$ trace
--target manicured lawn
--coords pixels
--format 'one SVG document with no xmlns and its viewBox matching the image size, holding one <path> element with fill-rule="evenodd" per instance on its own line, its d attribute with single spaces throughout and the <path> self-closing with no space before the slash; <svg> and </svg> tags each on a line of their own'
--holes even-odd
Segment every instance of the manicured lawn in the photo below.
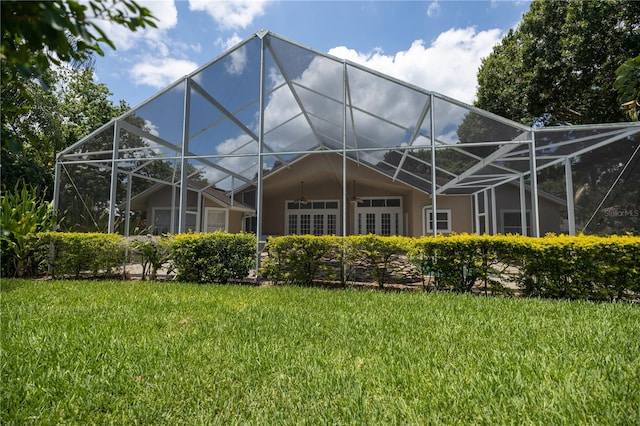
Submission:
<svg viewBox="0 0 640 426">
<path fill-rule="evenodd" d="M 10 424 L 294 424 L 640 424 L 640 305 L 491 298 L 435 293 L 410 293 L 283 287 L 204 286 L 168 283 L 3 280 L 1 296 L 1 424 Z"/>
</svg>

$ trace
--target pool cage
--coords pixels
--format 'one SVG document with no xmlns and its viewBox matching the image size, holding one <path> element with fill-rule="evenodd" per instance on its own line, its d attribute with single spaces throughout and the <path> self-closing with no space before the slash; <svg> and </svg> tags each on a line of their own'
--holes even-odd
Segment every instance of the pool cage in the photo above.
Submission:
<svg viewBox="0 0 640 426">
<path fill-rule="evenodd" d="M 193 213 L 188 205 L 201 205 L 201 195 L 225 194 L 227 208 L 242 208 L 246 217 L 253 218 L 254 231 L 264 243 L 262 224 L 266 213 L 262 204 L 265 179 L 309 155 L 336 154 L 343 163 L 335 175 L 341 186 L 341 221 L 345 224 L 352 182 L 351 166 L 365 167 L 430 197 L 431 209 L 436 213 L 441 196 L 471 196 L 473 233 L 497 234 L 496 191 L 505 186 L 517 188 L 520 219 L 515 232 L 538 237 L 547 231 L 540 223 L 540 198 L 553 199 L 562 211 L 562 232 L 608 234 L 640 231 L 640 123 L 535 128 L 523 125 L 355 64 L 314 50 L 267 31 L 259 32 L 58 154 L 56 165 L 55 207 L 62 212 L 61 228 L 130 235 L 144 231 L 148 218 L 136 202 L 160 186 L 171 192 L 171 206 L 167 219 L 177 233 L 192 229 Z M 251 201 L 245 197 L 248 187 L 253 189 Z M 194 202 L 188 201 L 192 191 L 199 198 Z M 432 235 L 439 234 L 438 226 L 432 226 Z M 346 225 L 339 232 L 347 235 Z"/>
</svg>

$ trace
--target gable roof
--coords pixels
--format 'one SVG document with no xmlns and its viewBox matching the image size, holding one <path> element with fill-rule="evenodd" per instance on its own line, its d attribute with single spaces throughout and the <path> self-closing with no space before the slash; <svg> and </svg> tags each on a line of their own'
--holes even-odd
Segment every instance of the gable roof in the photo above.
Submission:
<svg viewBox="0 0 640 426">
<path fill-rule="evenodd" d="M 254 213 L 256 209 L 247 205 L 230 196 L 224 191 L 206 185 L 200 182 L 194 181 L 189 181 L 187 185 L 189 191 L 199 192 L 202 196 L 216 203 L 222 207 L 230 210 Z M 140 200 L 144 200 L 151 195 L 159 191 L 168 187 L 166 184 L 161 183 L 157 183 L 138 194 L 131 199 L 132 204 Z M 169 202 L 171 201 L 169 196 Z"/>
<path fill-rule="evenodd" d="M 640 137 L 640 123 L 626 123 L 592 126 L 577 126 L 534 129 L 342 59 L 309 48 L 267 31 L 260 31 L 60 153 L 57 162 L 62 165 L 81 163 L 109 172 L 115 165 L 117 174 L 145 184 L 133 185 L 132 196 L 144 191 L 153 183 L 179 184 L 180 180 L 196 176 L 207 181 L 205 188 L 213 188 L 232 193 L 263 178 L 303 156 L 320 152 L 334 152 L 427 193 L 450 194 L 470 194 L 516 180 L 531 173 L 531 169 L 542 170 L 594 149 L 623 139 Z"/>
</svg>

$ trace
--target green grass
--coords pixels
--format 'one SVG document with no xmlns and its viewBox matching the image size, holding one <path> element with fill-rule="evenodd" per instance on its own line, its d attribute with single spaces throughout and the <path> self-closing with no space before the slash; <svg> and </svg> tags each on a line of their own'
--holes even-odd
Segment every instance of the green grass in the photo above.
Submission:
<svg viewBox="0 0 640 426">
<path fill-rule="evenodd" d="M 168 283 L 3 280 L 1 296 L 2 384 L 0 406 L 2 424 L 385 424 L 640 424 L 640 307 L 633 305 L 476 297 L 437 293 L 404 293 L 283 287 L 204 286 Z"/>
</svg>

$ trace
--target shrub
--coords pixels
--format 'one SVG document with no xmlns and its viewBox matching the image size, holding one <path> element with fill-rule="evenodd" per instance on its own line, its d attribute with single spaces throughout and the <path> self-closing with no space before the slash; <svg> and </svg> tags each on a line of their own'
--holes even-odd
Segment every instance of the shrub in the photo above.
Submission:
<svg viewBox="0 0 640 426">
<path fill-rule="evenodd" d="M 523 260 L 519 283 L 524 295 L 551 298 L 606 300 L 622 300 L 636 297 L 640 289 L 640 238 L 631 236 L 613 236 L 609 237 L 583 236 L 548 235 L 543 238 L 537 239 L 529 238 L 523 245 Z"/>
<path fill-rule="evenodd" d="M 353 256 L 353 262 L 361 262 L 373 271 L 373 280 L 382 288 L 387 280 L 388 274 L 394 272 L 391 263 L 392 256 L 401 254 L 406 252 L 407 242 L 408 240 L 404 237 L 390 236 L 378 236 L 370 234 L 369 235 L 353 236 L 348 238 L 347 245 L 351 248 L 346 252 Z"/>
<path fill-rule="evenodd" d="M 164 236 L 159 236 L 147 235 L 143 236 L 130 237 L 129 242 L 132 249 L 132 256 L 139 257 L 142 267 L 142 277 L 143 281 L 148 275 L 151 280 L 155 280 L 157 276 L 157 271 L 161 268 L 163 264 L 169 260 L 170 247 L 169 246 L 170 243 L 168 238 Z"/>
<path fill-rule="evenodd" d="M 126 258 L 127 243 L 121 235 L 115 234 L 91 233 L 75 233 L 48 232 L 39 234 L 38 241 L 42 253 L 48 253 L 50 246 L 52 250 L 47 259 L 49 269 L 54 277 L 68 276 L 78 278 L 83 274 L 93 277 L 113 275 L 115 269 L 123 265 Z"/>
<path fill-rule="evenodd" d="M 177 270 L 177 280 L 201 283 L 226 283 L 231 279 L 238 280 L 247 277 L 250 269 L 254 264 L 257 241 L 255 236 L 251 234 L 232 234 L 220 232 L 213 233 L 181 234 L 171 237 L 170 244 L 170 258 L 173 268 Z"/>
<path fill-rule="evenodd" d="M 36 188 L 24 185 L 20 188 L 16 187 L 14 191 L 0 195 L 0 238 L 1 276 L 21 276 L 32 275 L 37 269 L 37 263 L 34 259 L 35 237 L 37 233 L 51 230 L 55 219 L 52 203 L 38 197 Z"/>
<path fill-rule="evenodd" d="M 262 264 L 261 273 L 264 277 L 271 280 L 275 283 L 282 283 L 298 285 L 311 285 L 319 272 L 328 270 L 324 258 L 331 248 L 335 248 L 336 237 L 303 235 L 291 235 L 269 239 L 265 247 L 269 257 Z"/>
</svg>

